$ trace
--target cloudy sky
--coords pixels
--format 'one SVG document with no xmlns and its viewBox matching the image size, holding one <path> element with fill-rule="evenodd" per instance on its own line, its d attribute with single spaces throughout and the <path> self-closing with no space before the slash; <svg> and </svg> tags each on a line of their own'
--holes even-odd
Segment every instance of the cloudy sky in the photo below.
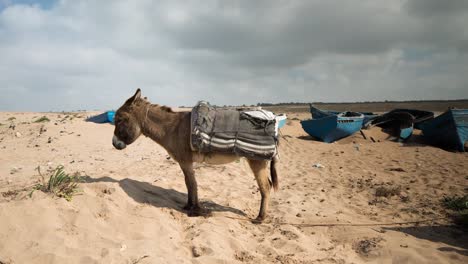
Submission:
<svg viewBox="0 0 468 264">
<path fill-rule="evenodd" d="M 468 0 L 368 0 L 238 1 L 167 1 L 139 0 L 130 1 L 32 0 L 0 0 L 0 111 L 24 110 L 37 111 L 118 108 L 139 86 L 152 102 L 171 106 L 192 105 L 202 98 L 216 104 L 254 104 L 258 102 L 321 101 L 329 102 L 350 101 L 432 99 L 453 99 L 468 98 Z"/>
</svg>

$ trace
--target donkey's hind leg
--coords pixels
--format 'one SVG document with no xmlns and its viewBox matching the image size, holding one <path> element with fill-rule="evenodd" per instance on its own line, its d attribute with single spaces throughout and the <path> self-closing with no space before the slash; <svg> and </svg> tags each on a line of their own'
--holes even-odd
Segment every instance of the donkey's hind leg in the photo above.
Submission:
<svg viewBox="0 0 468 264">
<path fill-rule="evenodd" d="M 260 190 L 261 196 L 261 204 L 259 213 L 257 217 L 252 223 L 260 223 L 266 218 L 267 214 L 268 207 L 271 187 L 269 182 L 268 173 L 268 161 L 260 160 L 250 160 L 249 158 L 248 162 L 254 174 Z"/>
</svg>

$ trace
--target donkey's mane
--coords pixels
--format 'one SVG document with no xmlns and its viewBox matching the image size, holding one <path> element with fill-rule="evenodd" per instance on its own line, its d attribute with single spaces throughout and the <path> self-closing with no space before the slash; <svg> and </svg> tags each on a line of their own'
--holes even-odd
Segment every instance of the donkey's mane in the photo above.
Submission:
<svg viewBox="0 0 468 264">
<path fill-rule="evenodd" d="M 157 107 L 163 111 L 167 112 L 172 113 L 174 112 L 171 107 L 170 107 L 163 105 L 153 104 L 151 105 Z"/>
<path fill-rule="evenodd" d="M 140 103 L 147 106 L 145 107 L 156 108 L 161 111 L 169 113 L 175 113 L 172 108 L 164 105 L 154 104 L 145 99 L 141 99 Z"/>
</svg>

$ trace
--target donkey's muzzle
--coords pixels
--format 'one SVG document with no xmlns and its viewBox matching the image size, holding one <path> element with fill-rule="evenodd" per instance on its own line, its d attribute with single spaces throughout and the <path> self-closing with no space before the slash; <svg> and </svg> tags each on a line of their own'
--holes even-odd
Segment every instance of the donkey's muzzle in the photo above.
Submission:
<svg viewBox="0 0 468 264">
<path fill-rule="evenodd" d="M 112 141 L 113 146 L 117 149 L 120 150 L 124 149 L 126 146 L 126 144 L 117 137 L 114 134 Z"/>
</svg>

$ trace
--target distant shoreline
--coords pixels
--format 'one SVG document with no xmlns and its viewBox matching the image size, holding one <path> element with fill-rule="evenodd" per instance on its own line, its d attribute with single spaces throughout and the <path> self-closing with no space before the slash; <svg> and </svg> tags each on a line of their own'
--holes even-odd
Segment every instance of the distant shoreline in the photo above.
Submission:
<svg viewBox="0 0 468 264">
<path fill-rule="evenodd" d="M 380 101 L 358 102 L 311 102 L 311 104 L 321 109 L 327 110 L 346 111 L 359 111 L 384 112 L 399 108 L 404 108 L 425 110 L 437 112 L 444 112 L 450 107 L 462 109 L 468 109 L 468 99 L 458 99 L 456 100 L 419 100 L 397 101 Z M 259 103 L 255 105 L 243 105 L 246 106 L 260 106 L 265 109 L 275 112 L 309 112 L 309 103 L 299 102 L 293 103 Z M 117 109 L 108 109 L 98 110 L 94 109 L 92 110 L 82 110 L 60 111 L 20 111 L 16 110 L 12 111 L 4 110 L 0 110 L 0 113 L 60 113 L 64 114 L 75 113 L 94 113 L 103 112 Z M 185 110 L 185 111 L 190 110 L 193 106 L 177 106 L 179 107 L 169 106 L 174 109 Z M 229 107 L 239 107 L 242 105 L 229 105 Z"/>
<path fill-rule="evenodd" d="M 328 110 L 344 111 L 379 112 L 384 112 L 399 108 L 410 109 L 417 109 L 438 112 L 445 112 L 449 107 L 464 109 L 468 109 L 468 99 L 464 99 L 460 100 L 449 100 L 407 101 L 395 101 L 373 102 L 366 102 L 322 103 L 324 102 L 311 103 L 315 106 L 321 109 Z M 309 104 L 275 104 L 273 105 L 261 106 L 264 108 L 276 112 L 309 112 Z"/>
</svg>

